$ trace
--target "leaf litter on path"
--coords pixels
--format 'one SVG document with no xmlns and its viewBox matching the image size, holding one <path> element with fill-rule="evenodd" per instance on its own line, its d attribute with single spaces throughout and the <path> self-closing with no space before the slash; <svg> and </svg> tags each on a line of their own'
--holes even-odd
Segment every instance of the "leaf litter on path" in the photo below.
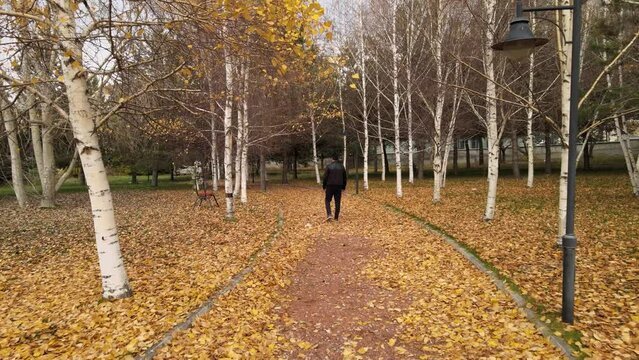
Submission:
<svg viewBox="0 0 639 360">
<path fill-rule="evenodd" d="M 254 272 L 230 294 L 220 300 L 216 308 L 173 342 L 160 354 L 161 358 L 185 357 L 230 359 L 239 358 L 336 358 L 366 358 L 465 357 L 561 358 L 561 354 L 539 333 L 510 299 L 496 288 L 489 279 L 444 243 L 409 221 L 349 195 L 345 198 L 344 211 L 339 223 L 325 223 L 322 214 L 322 192 L 282 187 L 275 192 L 281 199 L 286 220 L 284 230 L 270 252 L 257 264 Z M 345 240 L 355 245 L 335 249 L 335 244 Z M 300 206 L 296 199 L 308 199 L 309 206 Z M 324 281 L 338 286 L 319 285 Z M 324 273 L 311 275 L 316 270 Z"/>
</svg>

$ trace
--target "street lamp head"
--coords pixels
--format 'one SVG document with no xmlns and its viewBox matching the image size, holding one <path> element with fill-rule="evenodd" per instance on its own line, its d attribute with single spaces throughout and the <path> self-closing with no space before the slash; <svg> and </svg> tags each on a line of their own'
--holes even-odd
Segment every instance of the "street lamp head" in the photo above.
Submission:
<svg viewBox="0 0 639 360">
<path fill-rule="evenodd" d="M 514 61 L 518 61 L 522 60 L 528 56 L 534 48 L 545 45 L 549 40 L 545 38 L 538 38 L 534 36 L 530 28 L 528 19 L 522 16 L 517 16 L 510 24 L 510 28 L 505 40 L 493 45 L 492 48 L 497 51 L 503 51 L 506 57 Z"/>
</svg>

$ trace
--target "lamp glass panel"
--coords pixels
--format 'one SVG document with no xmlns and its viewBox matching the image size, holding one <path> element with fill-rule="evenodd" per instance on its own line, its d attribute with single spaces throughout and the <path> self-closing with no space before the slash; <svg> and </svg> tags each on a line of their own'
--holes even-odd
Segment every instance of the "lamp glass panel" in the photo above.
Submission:
<svg viewBox="0 0 639 360">
<path fill-rule="evenodd" d="M 504 53 L 510 60 L 515 61 L 521 61 L 529 56 L 533 48 L 529 46 L 526 42 L 521 41 L 521 42 L 518 41 L 504 46 Z"/>
</svg>

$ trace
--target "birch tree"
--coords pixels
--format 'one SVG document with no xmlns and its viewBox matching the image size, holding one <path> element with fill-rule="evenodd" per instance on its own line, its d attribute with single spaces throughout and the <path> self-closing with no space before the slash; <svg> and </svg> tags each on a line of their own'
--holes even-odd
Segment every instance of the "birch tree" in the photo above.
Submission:
<svg viewBox="0 0 639 360">
<path fill-rule="evenodd" d="M 343 83 L 341 71 L 338 75 L 338 94 L 339 100 L 340 114 L 342 129 L 342 149 L 343 157 L 342 159 L 343 165 L 346 169 L 347 163 L 347 156 L 348 152 L 347 145 L 347 139 L 346 124 L 344 108 L 343 93 Z"/>
<path fill-rule="evenodd" d="M 250 80 L 249 72 L 250 72 L 248 64 L 245 61 L 242 65 L 243 83 L 242 92 L 242 103 L 241 105 L 243 109 L 242 120 L 242 130 L 240 135 L 242 140 L 241 153 L 241 180 L 240 199 L 241 203 L 246 204 L 248 201 L 247 187 L 248 179 L 248 172 L 249 168 L 248 163 L 249 139 L 249 78 Z"/>
<path fill-rule="evenodd" d="M 394 142 L 396 177 L 396 196 L 399 198 L 403 197 L 402 178 L 401 140 L 400 133 L 400 99 L 399 76 L 400 56 L 398 46 L 397 21 L 398 0 L 391 0 L 391 11 L 390 15 L 391 27 L 391 42 L 392 68 L 393 108 Z"/>
<path fill-rule="evenodd" d="M 37 101 L 36 94 L 27 90 L 24 94 L 26 112 L 28 116 L 32 148 L 42 192 L 40 207 L 45 208 L 51 208 L 55 206 L 56 183 L 53 129 L 50 106 L 47 102 Z M 20 72 L 22 82 L 26 84 L 37 84 L 45 80 L 52 80 L 50 75 L 55 65 L 55 53 L 47 49 L 41 49 L 37 43 L 33 44 L 26 43 L 22 44 L 22 62 Z M 21 39 L 29 39 L 32 33 L 38 31 L 35 25 L 39 22 L 23 17 L 17 17 L 15 20 L 18 26 L 17 31 Z M 31 5 L 27 2 L 13 2 L 10 6 L 19 13 L 25 13 L 29 11 Z M 46 83 L 37 85 L 44 96 L 51 97 L 50 85 Z"/>
<path fill-rule="evenodd" d="M 234 219 L 234 195 L 233 172 L 233 126 L 232 122 L 233 100 L 234 73 L 235 71 L 234 66 L 229 49 L 229 45 L 225 43 L 224 48 L 225 89 L 224 124 L 224 132 L 225 136 L 224 147 L 224 162 L 226 217 L 228 219 Z M 228 33 L 226 22 L 223 26 L 222 34 L 225 38 Z"/>
<path fill-rule="evenodd" d="M 385 151 L 385 147 L 382 129 L 381 103 L 381 97 L 382 93 L 380 80 L 379 75 L 379 69 L 377 69 L 376 74 L 376 97 L 377 119 L 377 139 L 379 143 L 380 151 L 382 152 L 382 156 L 384 157 Z M 384 182 L 386 181 L 386 172 L 387 172 L 385 159 L 382 158 L 381 163 L 382 163 L 381 181 Z"/>
<path fill-rule="evenodd" d="M 622 151 L 626 165 L 626 168 L 628 172 L 633 194 L 639 198 L 639 157 L 637 157 L 635 163 L 635 156 L 633 152 L 628 129 L 626 115 L 624 114 L 619 114 L 615 112 L 614 117 L 615 129 Z M 619 65 L 617 69 L 618 81 L 619 86 L 623 87 L 624 82 L 623 75 L 623 65 Z M 607 79 L 608 87 L 612 86 L 611 74 L 607 73 Z"/>
<path fill-rule="evenodd" d="M 621 115 L 618 110 L 619 105 L 613 102 L 613 110 L 614 128 L 621 148 L 633 193 L 635 196 L 639 197 L 639 158 L 635 161 L 635 156 L 631 144 L 629 133 L 627 127 L 627 121 L 626 116 L 622 111 Z M 612 92 L 614 80 L 613 81 L 614 72 L 616 72 L 617 82 L 619 89 L 623 89 L 624 84 L 623 67 L 623 63 L 619 63 L 616 67 L 606 71 L 606 85 L 608 92 Z M 605 63 L 609 61 L 609 57 L 607 45 L 608 41 L 604 36 L 603 42 L 604 44 L 602 53 L 602 57 Z M 608 18 L 611 4 L 609 0 L 603 0 L 603 18 Z M 621 16 L 623 19 L 623 10 L 620 10 Z M 616 37 L 621 37 L 622 32 Z"/>
<path fill-rule="evenodd" d="M 415 10 L 414 1 L 410 0 L 407 5 L 407 11 L 406 42 L 406 65 L 405 69 L 406 73 L 406 111 L 408 134 L 408 156 L 409 178 L 409 183 L 414 184 L 414 156 L 415 150 L 413 124 L 413 55 L 416 40 L 415 37 L 415 29 L 414 18 Z"/>
<path fill-rule="evenodd" d="M 484 220 L 489 221 L 494 219 L 496 206 L 497 187 L 499 172 L 499 147 L 501 136 L 504 132 L 499 129 L 497 117 L 497 94 L 496 90 L 495 61 L 492 46 L 495 42 L 496 26 L 496 0 L 483 0 L 486 24 L 485 24 L 483 48 L 483 57 L 484 69 L 487 78 L 486 87 L 486 108 L 485 123 L 487 132 L 488 162 L 488 189 L 486 206 L 484 216 Z"/>
<path fill-rule="evenodd" d="M 43 156 L 43 141 L 42 132 L 40 126 L 44 122 L 39 118 L 38 108 L 35 95 L 30 92 L 25 92 L 25 99 L 30 128 L 31 142 L 37 170 L 43 194 L 42 207 L 53 207 L 53 200 L 50 195 L 49 189 L 52 182 L 50 171 L 45 171 L 45 166 Z M 25 47 L 23 51 L 22 75 L 22 80 L 26 83 L 30 83 L 34 80 L 31 75 L 33 66 L 32 64 L 34 53 Z M 47 164 L 47 168 L 53 170 L 51 164 Z M 50 142 L 47 147 L 51 150 L 52 146 Z M 47 154 L 52 154 L 52 151 L 48 151 Z"/>
<path fill-rule="evenodd" d="M 17 131 L 16 118 L 4 97 L 0 97 L 0 106 L 3 123 L 6 131 L 10 154 L 12 183 L 13 189 L 16 196 L 19 207 L 24 208 L 27 204 L 27 198 L 24 186 L 24 180 L 21 151 Z"/>
<path fill-rule="evenodd" d="M 561 130 L 560 134 L 561 140 L 561 162 L 559 192 L 558 223 L 558 234 L 557 243 L 561 245 L 563 235 L 565 235 L 566 228 L 567 202 L 568 191 L 567 187 L 568 175 L 569 134 L 571 76 L 572 72 L 571 66 L 572 60 L 572 10 L 564 10 L 557 13 L 561 29 L 558 29 L 557 40 L 557 46 L 559 59 L 561 79 Z M 561 0 L 562 5 L 570 5 L 571 0 Z"/>
<path fill-rule="evenodd" d="M 526 110 L 527 119 L 526 124 L 527 170 L 527 188 L 533 188 L 534 184 L 534 157 L 535 139 L 533 131 L 534 110 L 529 106 Z M 533 103 L 534 99 L 535 71 L 535 55 L 533 51 L 529 56 L 528 92 L 528 99 L 529 103 Z M 530 22 L 531 30 L 535 33 L 536 21 L 534 17 L 533 17 Z M 531 6 L 536 6 L 536 2 L 533 0 Z"/>
<path fill-rule="evenodd" d="M 434 108 L 430 104 L 426 97 L 422 95 L 422 99 L 429 109 L 433 121 L 432 146 L 434 183 L 432 200 L 435 204 L 441 201 L 441 191 L 443 183 L 444 169 L 444 152 L 448 146 L 443 137 L 442 124 L 445 101 L 445 91 L 444 84 L 445 80 L 443 59 L 442 52 L 442 46 L 444 35 L 444 7 L 442 1 L 435 0 L 430 15 L 431 21 L 433 22 L 430 36 L 430 46 L 433 58 L 435 70 L 435 95 L 436 99 Z"/>
<path fill-rule="evenodd" d="M 311 124 L 312 138 L 312 146 L 313 160 L 316 182 L 318 185 L 321 184 L 318 153 L 317 148 L 318 137 L 317 130 L 317 125 L 315 117 L 315 109 L 309 109 L 309 115 Z"/>
<path fill-rule="evenodd" d="M 240 196 L 242 176 L 241 177 L 242 169 L 242 152 L 243 148 L 244 118 L 243 97 L 245 84 L 244 83 L 243 66 L 237 62 L 236 62 L 234 67 L 236 72 L 235 75 L 235 79 L 237 79 L 238 94 L 237 109 L 237 119 L 235 145 L 234 169 L 235 173 L 234 184 L 234 196 L 236 197 Z"/>
<path fill-rule="evenodd" d="M 364 0 L 360 0 L 359 15 L 359 64 L 361 75 L 361 89 L 362 111 L 363 135 L 364 139 L 363 154 L 363 186 L 364 190 L 369 190 L 369 130 L 368 115 L 369 117 L 367 98 L 367 83 L 366 60 L 365 32 L 364 21 Z"/>
<path fill-rule="evenodd" d="M 210 70 L 207 69 L 207 77 L 210 115 L 211 147 L 211 163 L 212 185 L 213 191 L 218 191 L 219 185 L 219 170 L 218 163 L 219 165 L 217 146 L 218 143 L 216 125 L 218 118 L 217 110 L 218 106 L 213 92 L 214 86 L 214 80 Z"/>
<path fill-rule="evenodd" d="M 131 291 L 121 253 L 111 192 L 95 128 L 96 120 L 88 98 L 87 73 L 83 63 L 82 39 L 77 35 L 75 12 L 77 8 L 76 3 L 70 0 L 58 0 L 49 2 L 55 11 L 54 26 L 59 32 L 60 59 L 62 64 L 64 83 L 69 104 L 69 120 L 72 127 L 84 173 L 91 203 L 100 268 L 102 276 L 103 297 L 109 299 L 116 299 L 131 296 Z"/>
<path fill-rule="evenodd" d="M 454 66 L 454 80 L 450 110 L 450 118 L 446 135 L 445 148 L 445 153 L 443 159 L 443 177 L 441 186 L 445 189 L 448 169 L 448 162 L 451 145 L 455 142 L 455 134 L 457 122 L 457 118 L 460 111 L 461 104 L 463 100 L 462 93 L 462 88 L 466 86 L 468 76 L 462 72 L 461 65 L 458 61 L 455 61 Z"/>
</svg>

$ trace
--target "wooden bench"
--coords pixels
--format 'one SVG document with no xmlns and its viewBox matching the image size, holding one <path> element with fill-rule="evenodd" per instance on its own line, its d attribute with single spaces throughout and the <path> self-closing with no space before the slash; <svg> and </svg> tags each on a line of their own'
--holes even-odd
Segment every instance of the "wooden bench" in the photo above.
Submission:
<svg viewBox="0 0 639 360">
<path fill-rule="evenodd" d="M 218 207 L 220 206 L 218 201 L 213 190 L 207 188 L 207 181 L 202 181 L 202 184 L 199 183 L 196 178 L 194 186 L 195 191 L 196 197 L 193 207 L 197 206 L 201 206 L 203 202 L 207 202 L 211 204 L 210 200 L 213 199 Z"/>
</svg>

